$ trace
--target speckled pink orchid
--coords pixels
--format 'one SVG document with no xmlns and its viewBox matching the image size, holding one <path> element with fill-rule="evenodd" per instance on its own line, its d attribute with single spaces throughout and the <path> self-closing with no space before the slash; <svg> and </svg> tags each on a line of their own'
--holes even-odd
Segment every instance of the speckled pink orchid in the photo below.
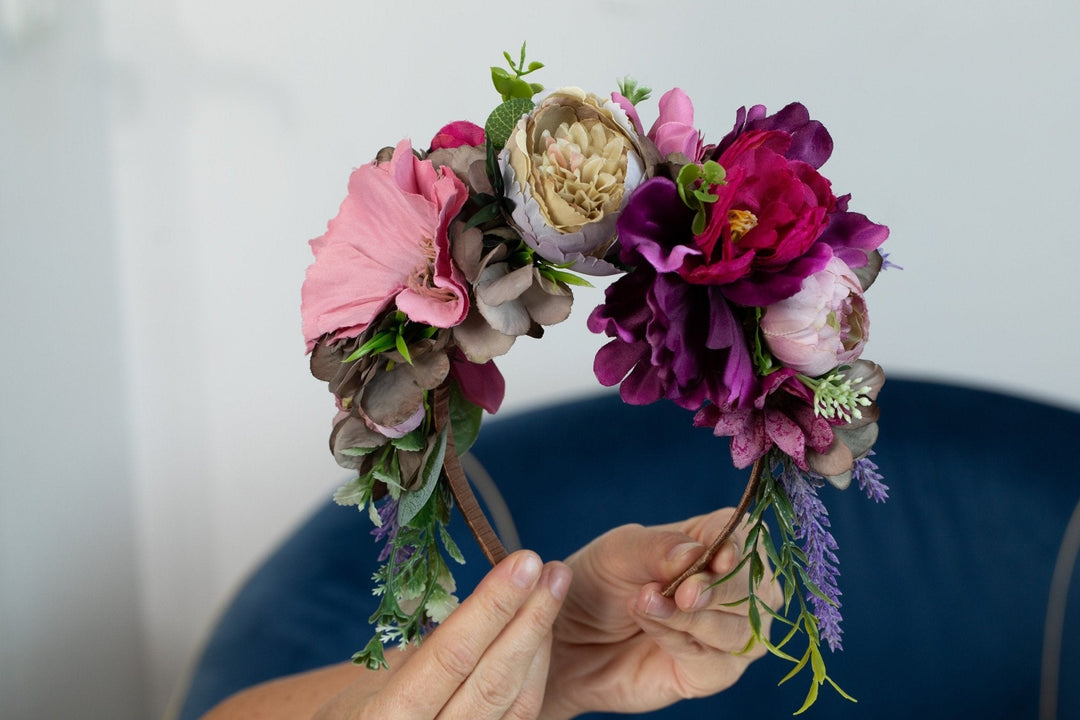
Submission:
<svg viewBox="0 0 1080 720">
<path fill-rule="evenodd" d="M 469 307 L 468 294 L 463 278 L 451 259 L 447 229 L 468 198 L 467 187 L 453 174 L 415 156 L 409 139 L 399 142 L 390 161 L 366 165 L 355 170 L 350 178 L 348 194 L 324 235 L 310 242 L 316 261 L 309 267 L 302 291 L 303 330 L 309 351 L 325 335 L 331 341 L 358 336 L 392 304 L 414 321 L 444 328 L 455 326 L 465 318 Z"/>
</svg>

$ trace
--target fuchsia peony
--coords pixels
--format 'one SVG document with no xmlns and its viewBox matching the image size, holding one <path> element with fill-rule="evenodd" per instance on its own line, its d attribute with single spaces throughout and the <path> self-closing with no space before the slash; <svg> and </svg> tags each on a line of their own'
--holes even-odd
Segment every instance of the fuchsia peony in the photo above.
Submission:
<svg viewBox="0 0 1080 720">
<path fill-rule="evenodd" d="M 829 260 L 824 269 L 806 278 L 800 291 L 791 297 L 767 307 L 760 322 L 761 330 L 770 352 L 782 364 L 808 376 L 819 376 L 840 365 L 849 364 L 859 357 L 868 338 L 869 322 L 861 285 L 854 274 L 841 259 L 834 257 Z"/>
<path fill-rule="evenodd" d="M 469 198 L 466 186 L 451 172 L 437 169 L 431 163 L 415 157 L 409 140 L 399 142 L 389 162 L 366 165 L 352 172 L 348 194 L 325 234 L 310 243 L 316 259 L 308 269 L 302 292 L 303 331 L 309 351 L 324 334 L 335 340 L 357 336 L 393 304 L 415 322 L 444 328 L 456 325 L 465 318 L 469 305 L 466 285 L 449 252 L 448 226 Z"/>
</svg>

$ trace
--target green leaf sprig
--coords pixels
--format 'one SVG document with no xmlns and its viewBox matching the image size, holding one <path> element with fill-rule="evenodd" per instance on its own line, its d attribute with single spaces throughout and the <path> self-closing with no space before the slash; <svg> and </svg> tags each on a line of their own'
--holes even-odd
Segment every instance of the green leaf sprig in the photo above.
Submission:
<svg viewBox="0 0 1080 720">
<path fill-rule="evenodd" d="M 385 352 L 396 349 L 406 362 L 413 364 L 408 348 L 409 344 L 418 340 L 431 338 L 438 332 L 438 328 L 409 320 L 405 313 L 399 310 L 388 317 L 388 322 L 350 355 L 344 359 L 342 363 L 350 363 L 369 355 Z"/>
<path fill-rule="evenodd" d="M 832 602 L 811 580 L 806 569 L 807 558 L 795 539 L 795 510 L 788 495 L 778 483 L 772 469 L 775 464 L 789 460 L 773 457 L 765 465 L 752 510 L 745 526 L 748 530 L 743 549 L 743 559 L 726 575 L 715 583 L 717 585 L 733 577 L 749 564 L 749 588 L 747 597 L 728 604 L 734 607 L 748 602 L 748 617 L 753 635 L 743 651 L 748 651 L 759 642 L 772 654 L 793 663 L 793 668 L 779 683 L 785 683 L 809 667 L 812 673 L 810 688 L 803 704 L 794 714 L 801 714 L 815 703 L 821 686 L 827 683 L 846 700 L 856 701 L 827 675 L 818 628 L 818 620 L 806 602 L 807 593 Z M 761 555 L 762 550 L 773 566 L 775 576 L 782 586 L 784 604 L 776 611 L 756 593 L 765 576 L 766 567 Z M 767 614 L 789 629 L 779 642 L 773 643 L 763 631 L 762 614 Z M 796 657 L 784 649 L 800 633 L 806 634 L 807 646 L 801 657 Z M 765 523 L 764 516 L 770 508 L 777 528 L 775 538 Z"/>
<path fill-rule="evenodd" d="M 504 102 L 514 98 L 529 100 L 537 93 L 543 90 L 543 85 L 522 80 L 524 77 L 544 67 L 543 63 L 535 61 L 530 62 L 526 66 L 526 43 L 522 43 L 519 59 L 515 61 L 508 51 L 504 51 L 503 55 L 513 75 L 505 69 L 497 66 L 491 66 L 491 76 L 493 84 L 502 97 Z"/>
<path fill-rule="evenodd" d="M 632 105 L 636 105 L 648 99 L 651 95 L 653 89 L 637 84 L 639 83 L 630 76 L 626 76 L 617 82 L 619 93 L 625 97 Z"/>
<path fill-rule="evenodd" d="M 720 199 L 715 192 L 716 187 L 725 184 L 726 170 L 715 161 L 709 160 L 702 164 L 692 163 L 683 166 L 677 175 L 676 182 L 680 197 L 689 208 L 696 212 L 691 229 L 696 236 L 704 231 L 707 217 L 706 207 Z"/>
</svg>

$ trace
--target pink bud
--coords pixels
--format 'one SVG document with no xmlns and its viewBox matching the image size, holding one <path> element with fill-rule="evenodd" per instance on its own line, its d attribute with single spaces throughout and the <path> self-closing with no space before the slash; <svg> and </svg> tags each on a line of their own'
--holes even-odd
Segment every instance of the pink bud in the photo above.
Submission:
<svg viewBox="0 0 1080 720">
<path fill-rule="evenodd" d="M 822 270 L 807 277 L 798 293 L 766 308 L 760 326 L 769 350 L 780 363 L 810 377 L 823 375 L 839 365 L 851 363 L 859 357 L 868 338 L 869 320 L 860 283 L 849 267 L 839 258 L 833 257 Z"/>
</svg>

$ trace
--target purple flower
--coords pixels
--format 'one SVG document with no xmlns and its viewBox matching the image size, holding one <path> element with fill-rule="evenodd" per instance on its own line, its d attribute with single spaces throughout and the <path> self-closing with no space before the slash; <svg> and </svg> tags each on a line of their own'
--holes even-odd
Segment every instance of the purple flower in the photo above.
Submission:
<svg viewBox="0 0 1080 720">
<path fill-rule="evenodd" d="M 377 508 L 378 514 L 382 524 L 371 531 L 377 543 L 384 543 L 383 547 L 378 558 L 378 562 L 384 562 L 389 559 L 391 551 L 394 546 L 400 527 L 398 521 L 398 511 L 399 501 L 388 495 Z M 405 562 L 412 556 L 416 548 L 406 545 L 399 548 L 395 557 L 395 564 L 399 565 Z"/>
<path fill-rule="evenodd" d="M 589 330 L 615 338 L 597 352 L 593 369 L 600 383 L 609 386 L 621 383 L 620 394 L 628 404 L 647 404 L 665 397 L 688 409 L 698 409 L 705 401 L 739 407 L 748 404 L 758 388 L 741 321 L 718 288 L 691 284 L 671 270 L 681 249 L 679 230 L 689 231 L 690 213 L 670 184 L 649 183 L 641 189 L 650 199 L 636 208 L 649 210 L 652 224 L 633 211 L 620 217 L 621 260 L 636 267 L 606 289 L 606 302 L 595 309 L 588 319 Z"/>
<path fill-rule="evenodd" d="M 802 549 L 806 556 L 806 569 L 808 578 L 821 592 L 825 599 L 811 592 L 807 594 L 807 598 L 819 623 L 818 629 L 820 638 L 827 642 L 832 651 L 842 649 L 841 636 L 840 591 L 837 585 L 839 574 L 836 552 L 838 546 L 829 529 L 830 523 L 827 510 L 815 490 L 824 484 L 823 480 L 803 473 L 790 463 L 785 463 L 779 478 L 794 507 L 796 524 L 795 538 L 803 541 Z"/>
<path fill-rule="evenodd" d="M 738 109 L 735 126 L 716 146 L 712 154 L 717 158 L 732 145 L 736 138 L 748 131 L 775 131 L 783 133 L 792 139 L 784 154 L 786 158 L 803 162 L 816 169 L 821 167 L 829 158 L 833 149 L 833 142 L 829 133 L 819 121 L 811 120 L 807 108 L 800 103 L 791 103 L 773 115 L 768 115 L 764 105 L 754 105 L 748 112 L 745 107 Z"/>
<path fill-rule="evenodd" d="M 876 453 L 871 449 L 866 456 L 856 459 L 853 464 L 852 477 L 857 482 L 860 489 L 866 493 L 868 498 L 880 503 L 886 501 L 889 487 L 882 482 L 883 478 L 876 463 L 870 458 Z"/>
</svg>

